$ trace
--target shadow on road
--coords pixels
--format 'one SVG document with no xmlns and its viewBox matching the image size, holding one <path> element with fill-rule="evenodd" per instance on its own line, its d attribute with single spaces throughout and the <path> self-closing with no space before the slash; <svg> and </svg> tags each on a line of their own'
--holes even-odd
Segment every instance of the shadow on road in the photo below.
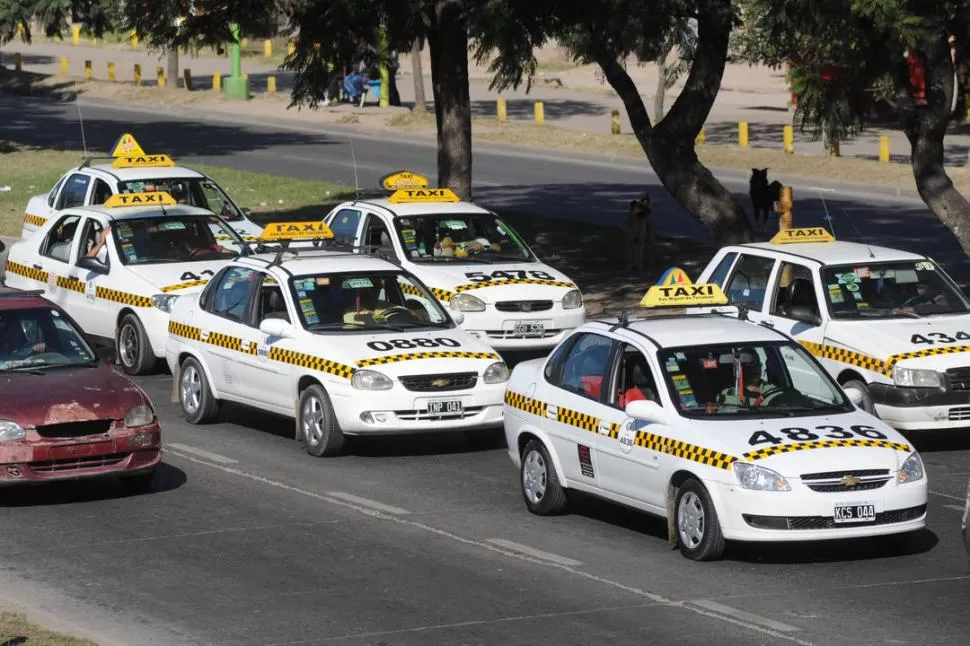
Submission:
<svg viewBox="0 0 970 646">
<path fill-rule="evenodd" d="M 727 557 L 734 560 L 768 564 L 821 563 L 886 559 L 923 554 L 933 549 L 939 542 L 938 536 L 927 528 L 910 534 L 894 535 L 870 538 L 809 542 L 775 543 L 729 543 Z"/>
<path fill-rule="evenodd" d="M 98 478 L 50 482 L 40 485 L 14 486 L 0 489 L 0 508 L 27 507 L 64 505 L 160 494 L 175 490 L 187 482 L 186 474 L 176 467 L 163 461 L 157 468 L 149 492 L 140 494 L 128 492 L 117 477 L 109 476 Z"/>
</svg>

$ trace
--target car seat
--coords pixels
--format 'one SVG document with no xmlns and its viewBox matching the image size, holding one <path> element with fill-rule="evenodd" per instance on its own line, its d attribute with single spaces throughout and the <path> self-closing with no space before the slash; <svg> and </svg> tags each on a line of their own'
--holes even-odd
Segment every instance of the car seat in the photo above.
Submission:
<svg viewBox="0 0 970 646">
<path fill-rule="evenodd" d="M 790 315 L 793 308 L 798 307 L 807 307 L 815 316 L 819 315 L 819 309 L 814 287 L 810 279 L 798 278 L 793 280 L 791 285 L 788 287 L 787 312 Z"/>
<path fill-rule="evenodd" d="M 632 401 L 643 400 L 657 401 L 657 395 L 653 388 L 654 384 L 649 375 L 649 367 L 642 355 L 628 357 L 624 364 L 622 379 L 618 393 L 618 404 L 622 408 Z"/>
<path fill-rule="evenodd" d="M 290 318 L 286 308 L 285 302 L 282 294 L 277 286 L 263 290 L 261 307 L 263 319 L 280 319 L 289 322 Z"/>
</svg>

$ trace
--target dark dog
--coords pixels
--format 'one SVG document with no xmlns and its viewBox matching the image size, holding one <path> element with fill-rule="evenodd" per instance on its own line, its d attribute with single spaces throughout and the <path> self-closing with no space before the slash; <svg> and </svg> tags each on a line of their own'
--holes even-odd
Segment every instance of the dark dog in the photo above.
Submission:
<svg viewBox="0 0 970 646">
<path fill-rule="evenodd" d="M 653 244 L 653 235 L 650 217 L 652 212 L 651 201 L 649 195 L 645 195 L 642 199 L 631 201 L 626 227 L 627 233 L 627 270 L 643 270 L 644 257 L 651 251 Z"/>
<path fill-rule="evenodd" d="M 765 230 L 768 218 L 774 211 L 774 205 L 780 198 L 782 184 L 776 180 L 768 183 L 768 168 L 760 169 L 753 168 L 749 186 L 749 192 L 753 207 L 754 215 L 754 225 L 760 230 Z"/>
</svg>

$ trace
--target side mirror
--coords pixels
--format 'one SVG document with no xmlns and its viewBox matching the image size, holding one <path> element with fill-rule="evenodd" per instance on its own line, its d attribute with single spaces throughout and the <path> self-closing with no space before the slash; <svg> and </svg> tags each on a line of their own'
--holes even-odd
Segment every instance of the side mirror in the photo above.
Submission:
<svg viewBox="0 0 970 646">
<path fill-rule="evenodd" d="M 284 338 L 288 337 L 292 338 L 294 333 L 294 328 L 290 323 L 282 319 L 264 319 L 260 324 L 259 328 L 261 332 L 269 336 Z"/>
<path fill-rule="evenodd" d="M 246 207 L 243 207 L 240 209 L 243 215 L 248 218 L 252 215 L 252 212 L 250 208 Z"/>
<path fill-rule="evenodd" d="M 456 325 L 462 325 L 465 319 L 464 311 L 459 310 L 451 310 L 450 312 L 451 316 L 454 321 Z"/>
<path fill-rule="evenodd" d="M 625 411 L 626 415 L 640 421 L 665 425 L 669 424 L 669 413 L 654 401 L 646 400 L 637 400 L 627 404 Z"/>
<path fill-rule="evenodd" d="M 856 388 L 850 386 L 843 389 L 845 393 L 853 404 L 857 406 L 861 406 L 863 402 L 864 396 L 863 392 Z"/>
<path fill-rule="evenodd" d="M 806 306 L 793 306 L 789 308 L 789 313 L 790 317 L 798 321 L 818 326 L 822 323 L 821 317 L 810 308 Z"/>
<path fill-rule="evenodd" d="M 104 274 L 108 273 L 108 267 L 104 264 L 94 257 L 83 256 L 77 261 L 76 266 L 82 269 L 85 269 L 97 273 Z"/>
</svg>

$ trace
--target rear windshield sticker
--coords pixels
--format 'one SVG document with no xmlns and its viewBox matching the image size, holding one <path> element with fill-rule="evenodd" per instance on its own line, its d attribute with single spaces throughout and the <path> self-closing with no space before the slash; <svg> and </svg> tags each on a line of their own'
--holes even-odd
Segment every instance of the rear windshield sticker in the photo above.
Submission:
<svg viewBox="0 0 970 646">
<path fill-rule="evenodd" d="M 159 229 L 164 231 L 175 230 L 184 230 L 186 227 L 185 223 L 178 221 L 171 222 L 163 222 L 159 224 Z"/>
<path fill-rule="evenodd" d="M 352 279 L 347 279 L 343 281 L 343 288 L 348 289 L 370 288 L 374 286 L 372 281 L 367 278 L 354 278 Z"/>
<path fill-rule="evenodd" d="M 935 267 L 933 263 L 928 261 L 924 261 L 922 262 L 917 262 L 915 265 L 915 269 L 918 271 L 935 271 Z"/>
</svg>

